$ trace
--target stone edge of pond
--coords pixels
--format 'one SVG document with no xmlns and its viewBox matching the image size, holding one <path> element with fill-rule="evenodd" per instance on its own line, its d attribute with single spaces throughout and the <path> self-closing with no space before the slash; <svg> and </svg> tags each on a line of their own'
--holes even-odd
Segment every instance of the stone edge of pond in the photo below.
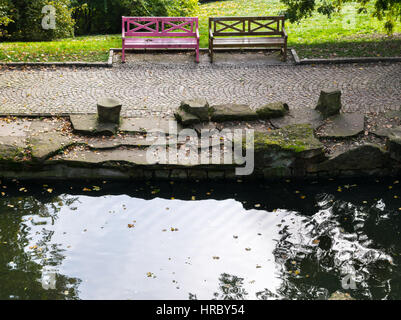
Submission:
<svg viewBox="0 0 401 320">
<path fill-rule="evenodd" d="M 151 163 L 147 161 L 146 154 L 149 146 L 134 143 L 127 145 L 120 143 L 113 146 L 91 147 L 88 143 L 75 141 L 60 134 L 49 132 L 27 138 L 28 147 L 22 143 L 17 144 L 8 137 L 2 138 L 0 146 L 0 178 L 37 179 L 129 179 L 145 180 L 149 179 L 164 180 L 249 180 L 258 179 L 273 180 L 287 178 L 306 179 L 331 178 L 399 176 L 401 172 L 401 139 L 392 136 L 385 145 L 366 143 L 349 148 L 339 153 L 329 156 L 324 151 L 324 144 L 315 136 L 313 128 L 307 124 L 294 124 L 268 132 L 256 132 L 253 148 L 248 148 L 243 140 L 243 148 L 247 151 L 254 151 L 254 172 L 250 175 L 237 175 L 236 170 L 239 166 L 232 164 L 204 164 L 195 161 L 195 164 L 174 164 L 166 162 Z M 198 157 L 202 153 L 202 149 L 198 148 Z M 68 152 L 64 152 L 69 148 L 73 149 Z M 222 160 L 223 151 L 219 154 Z"/>
</svg>

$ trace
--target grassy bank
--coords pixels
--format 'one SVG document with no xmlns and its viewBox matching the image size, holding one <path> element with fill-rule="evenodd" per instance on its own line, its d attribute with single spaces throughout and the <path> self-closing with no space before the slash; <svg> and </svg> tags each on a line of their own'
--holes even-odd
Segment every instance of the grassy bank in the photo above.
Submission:
<svg viewBox="0 0 401 320">
<path fill-rule="evenodd" d="M 289 36 L 289 46 L 296 48 L 300 57 L 312 58 L 371 56 L 401 56 L 401 24 L 397 25 L 395 30 L 396 34 L 391 37 L 386 36 L 381 22 L 371 17 L 369 13 L 357 15 L 355 6 L 346 3 L 341 13 L 337 13 L 330 19 L 317 13 L 312 17 L 299 23 L 287 23 L 286 29 Z M 108 35 L 106 36 L 94 36 L 80 37 L 49 42 L 10 42 L 0 43 L 0 61 L 107 61 L 108 49 L 112 47 L 121 47 L 121 35 Z M 201 5 L 198 15 L 200 19 L 201 47 L 208 47 L 208 16 L 243 16 L 276 15 L 286 8 L 277 0 L 232 0 L 230 1 L 216 1 Z"/>
</svg>

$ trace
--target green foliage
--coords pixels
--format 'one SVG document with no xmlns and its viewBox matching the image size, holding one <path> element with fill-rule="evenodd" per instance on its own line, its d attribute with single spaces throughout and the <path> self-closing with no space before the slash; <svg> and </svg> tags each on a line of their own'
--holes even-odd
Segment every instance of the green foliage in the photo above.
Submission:
<svg viewBox="0 0 401 320">
<path fill-rule="evenodd" d="M 9 34 L 14 39 L 20 39 L 33 41 L 44 40 L 51 40 L 59 38 L 69 37 L 74 35 L 73 30 L 74 22 L 71 17 L 70 0 L 12 0 L 0 0 L 0 37 Z M 42 13 L 42 8 L 47 5 L 52 5 L 56 11 L 56 29 L 44 29 L 42 26 L 42 21 L 46 14 Z M 4 30 L 1 30 L 2 25 Z"/>
<path fill-rule="evenodd" d="M 75 33 L 79 35 L 90 34 L 96 34 L 117 33 L 121 32 L 121 16 L 125 15 L 129 15 L 130 11 L 127 5 L 128 0 L 72 0 L 73 13 L 73 17 L 76 22 L 75 29 Z"/>
<path fill-rule="evenodd" d="M 130 9 L 131 16 L 188 16 L 196 12 L 199 8 L 198 0 L 123 0 L 127 5 Z"/>
<path fill-rule="evenodd" d="M 18 32 L 22 32 L 23 38 L 34 41 L 41 40 L 49 40 L 61 38 L 70 37 L 74 35 L 74 22 L 71 16 L 71 9 L 69 8 L 70 0 L 59 0 L 55 1 L 45 0 L 30 0 L 25 12 L 26 17 L 25 24 L 23 20 Z M 46 15 L 42 13 L 42 8 L 47 5 L 52 5 L 56 10 L 56 28 L 47 30 L 42 28 L 42 19 Z"/>
<path fill-rule="evenodd" d="M 12 4 L 10 0 L 0 0 L 0 38 L 5 36 L 7 35 L 7 31 L 5 27 L 7 27 L 10 23 L 14 21 L 13 18 L 13 11 L 15 11 Z"/>
<path fill-rule="evenodd" d="M 315 10 L 316 11 L 329 17 L 330 18 L 333 13 L 341 10 L 342 6 L 345 2 L 357 2 L 359 6 L 358 13 L 366 13 L 368 4 L 369 4 L 370 0 L 280 0 L 287 6 L 286 15 L 291 22 L 299 21 L 305 18 L 311 17 Z M 401 21 L 401 0 L 374 0 L 374 10 L 372 15 L 381 21 L 384 20 L 384 26 L 389 35 L 393 32 L 396 21 Z"/>
<path fill-rule="evenodd" d="M 74 8 L 73 16 L 76 21 L 76 33 L 81 35 L 86 34 L 117 33 L 121 32 L 121 16 L 188 16 L 195 13 L 198 9 L 198 0 L 73 0 L 72 4 Z"/>
</svg>

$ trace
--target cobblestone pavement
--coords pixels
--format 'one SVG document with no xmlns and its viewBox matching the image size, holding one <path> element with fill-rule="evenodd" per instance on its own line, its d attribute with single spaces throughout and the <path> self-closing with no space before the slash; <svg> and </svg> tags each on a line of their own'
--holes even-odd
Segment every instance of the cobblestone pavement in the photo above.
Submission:
<svg viewBox="0 0 401 320">
<path fill-rule="evenodd" d="M 110 69 L 98 68 L 76 69 L 70 68 L 0 69 L 0 113 L 89 113 L 96 112 L 96 101 L 99 97 L 108 96 L 119 98 L 123 103 L 123 112 L 125 116 L 170 115 L 182 99 L 200 96 L 208 99 L 210 104 L 227 103 L 243 103 L 256 107 L 272 101 L 283 101 L 288 103 L 292 109 L 298 108 L 313 107 L 316 103 L 321 89 L 327 87 L 339 87 L 343 92 L 342 100 L 345 111 L 359 111 L 365 113 L 373 111 L 395 110 L 401 108 L 401 63 L 384 64 L 320 65 L 312 66 L 240 64 L 213 65 L 207 64 L 154 64 L 145 62 L 141 64 L 118 64 Z"/>
</svg>

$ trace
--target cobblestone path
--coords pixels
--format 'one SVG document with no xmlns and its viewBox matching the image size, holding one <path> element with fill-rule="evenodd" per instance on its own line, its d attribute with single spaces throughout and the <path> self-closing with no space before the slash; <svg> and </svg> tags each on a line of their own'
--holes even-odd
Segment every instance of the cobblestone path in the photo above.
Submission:
<svg viewBox="0 0 401 320">
<path fill-rule="evenodd" d="M 342 99 L 345 111 L 359 111 L 365 113 L 371 111 L 395 110 L 401 108 L 401 63 L 383 64 L 366 64 L 299 66 L 285 65 L 279 66 L 241 65 L 158 65 L 146 63 L 133 65 L 118 65 L 110 69 L 98 68 L 75 69 L 71 68 L 0 69 L 0 113 L 91 113 L 96 111 L 96 99 L 103 96 L 113 96 L 123 101 L 123 114 L 129 116 L 170 115 L 182 99 L 200 96 L 208 99 L 210 104 L 227 103 L 244 103 L 256 107 L 272 101 L 285 101 L 293 109 L 298 108 L 313 107 L 316 103 L 321 89 L 327 87 L 336 87 L 341 89 L 343 94 Z"/>
</svg>

